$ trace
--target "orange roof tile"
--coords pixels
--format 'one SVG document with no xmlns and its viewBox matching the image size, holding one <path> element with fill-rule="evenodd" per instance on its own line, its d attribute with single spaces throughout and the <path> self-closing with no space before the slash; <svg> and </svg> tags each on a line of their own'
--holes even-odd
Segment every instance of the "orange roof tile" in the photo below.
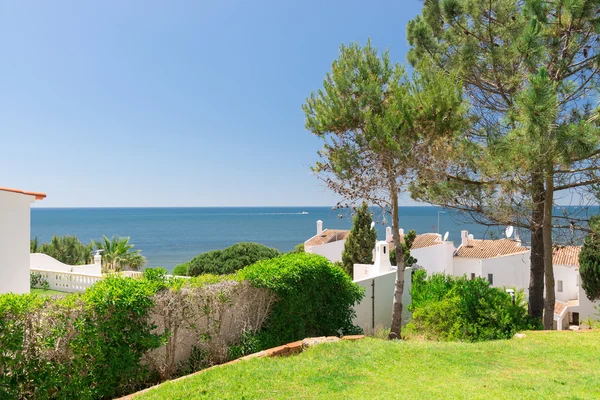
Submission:
<svg viewBox="0 0 600 400">
<path fill-rule="evenodd" d="M 566 310 L 568 306 L 567 307 L 567 303 L 556 301 L 554 307 L 554 314 L 557 316 L 562 316 Z"/>
<path fill-rule="evenodd" d="M 417 235 L 412 245 L 411 249 L 417 249 L 429 247 L 441 244 L 443 243 L 441 235 L 434 233 L 429 233 L 425 234 Z"/>
<path fill-rule="evenodd" d="M 553 265 L 563 265 L 568 266 L 579 267 L 579 254 L 581 250 L 581 246 L 558 246 L 553 249 Z"/>
<path fill-rule="evenodd" d="M 520 246 L 520 242 L 508 239 L 494 240 L 479 240 L 475 239 L 473 240 L 468 240 L 466 244 L 459 247 L 455 253 L 455 257 L 474 258 L 485 259 L 514 254 L 524 253 L 529 250 L 527 247 Z"/>
<path fill-rule="evenodd" d="M 24 191 L 20 189 L 10 188 L 0 187 L 0 191 L 4 191 L 22 194 L 26 195 L 35 196 L 36 201 L 37 200 L 41 200 L 45 198 L 47 194 L 40 192 L 38 192 Z"/>
<path fill-rule="evenodd" d="M 337 241 L 339 240 L 343 240 L 347 238 L 350 232 L 349 230 L 325 229 L 321 235 L 316 235 L 310 239 L 305 242 L 305 246 L 316 246 Z"/>
</svg>

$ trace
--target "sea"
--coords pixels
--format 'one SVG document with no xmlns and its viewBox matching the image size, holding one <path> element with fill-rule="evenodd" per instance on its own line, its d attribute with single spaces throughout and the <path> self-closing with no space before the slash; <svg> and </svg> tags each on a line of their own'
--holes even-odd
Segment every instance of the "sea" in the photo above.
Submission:
<svg viewBox="0 0 600 400">
<path fill-rule="evenodd" d="M 130 238 L 130 242 L 147 258 L 147 267 L 163 267 L 170 271 L 174 266 L 190 260 L 198 254 L 212 250 L 224 248 L 239 242 L 257 242 L 284 252 L 293 250 L 295 246 L 316 235 L 316 220 L 322 220 L 324 229 L 350 229 L 352 223 L 350 210 L 335 210 L 331 207 L 214 207 L 192 208 L 31 208 L 31 236 L 43 242 L 49 241 L 53 235 L 75 235 L 84 243 L 115 235 Z M 477 238 L 501 237 L 503 230 L 466 222 L 460 214 L 432 206 L 400 207 L 400 227 L 406 230 L 416 230 L 418 234 L 432 232 L 449 233 L 448 239 L 460 243 L 460 230 L 467 230 Z M 374 215 L 379 240 L 385 239 L 385 227 L 391 224 L 385 213 L 375 210 Z"/>
</svg>

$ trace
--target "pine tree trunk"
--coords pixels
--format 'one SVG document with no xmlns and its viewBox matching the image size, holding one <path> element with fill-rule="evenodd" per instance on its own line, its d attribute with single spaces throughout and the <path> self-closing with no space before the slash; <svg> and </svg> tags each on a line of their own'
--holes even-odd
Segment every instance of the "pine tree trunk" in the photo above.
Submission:
<svg viewBox="0 0 600 400">
<path fill-rule="evenodd" d="M 546 188 L 544 206 L 543 240 L 544 246 L 544 262 L 545 282 L 546 294 L 544 306 L 544 328 L 549 330 L 553 329 L 553 323 L 555 299 L 552 249 L 552 222 L 554 185 L 552 172 L 550 169 L 546 176 Z"/>
<path fill-rule="evenodd" d="M 398 190 L 394 188 L 391 195 L 392 207 L 392 221 L 393 239 L 395 248 L 395 252 L 397 264 L 397 269 L 394 294 L 391 327 L 388 339 L 401 339 L 401 332 L 402 314 L 403 308 L 402 299 L 404 288 L 404 272 L 405 268 L 401 242 L 399 236 L 399 227 Z"/>
<path fill-rule="evenodd" d="M 530 279 L 528 309 L 529 315 L 540 322 L 542 322 L 544 306 L 544 253 L 543 230 L 542 226 L 544 217 L 544 187 L 543 178 L 538 174 L 532 175 L 533 187 L 533 196 L 534 208 L 532 212 L 531 231 Z"/>
</svg>

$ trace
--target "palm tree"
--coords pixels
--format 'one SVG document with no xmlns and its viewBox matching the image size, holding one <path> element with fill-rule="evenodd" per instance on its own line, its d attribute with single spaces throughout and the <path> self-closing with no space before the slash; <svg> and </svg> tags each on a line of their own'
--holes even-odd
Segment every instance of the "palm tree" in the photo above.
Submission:
<svg viewBox="0 0 600 400">
<path fill-rule="evenodd" d="M 137 271 L 145 264 L 146 260 L 142 255 L 140 250 L 132 250 L 134 245 L 129 243 L 130 238 L 128 237 L 122 238 L 115 235 L 110 239 L 103 235 L 103 241 L 92 241 L 93 244 L 96 250 L 102 250 L 102 260 L 103 266 L 106 270 L 116 272 L 121 271 L 128 268 Z"/>
</svg>

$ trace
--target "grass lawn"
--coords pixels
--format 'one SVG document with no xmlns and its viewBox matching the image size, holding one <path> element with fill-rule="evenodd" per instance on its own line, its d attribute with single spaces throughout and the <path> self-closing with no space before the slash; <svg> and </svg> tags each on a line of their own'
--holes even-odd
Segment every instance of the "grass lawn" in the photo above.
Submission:
<svg viewBox="0 0 600 400">
<path fill-rule="evenodd" d="M 31 294 L 38 294 L 44 296 L 50 296 L 57 295 L 64 296 L 68 294 L 67 292 L 62 292 L 54 290 L 49 289 L 33 288 L 29 290 Z"/>
<path fill-rule="evenodd" d="M 579 332 L 526 332 L 526 338 L 472 344 L 413 341 L 393 342 L 369 338 L 356 342 L 344 342 L 321 344 L 293 357 L 253 359 L 218 368 L 175 382 L 168 382 L 135 398 L 135 400 L 162 399 L 447 399 L 581 399 L 600 398 L 600 330 Z"/>
</svg>

